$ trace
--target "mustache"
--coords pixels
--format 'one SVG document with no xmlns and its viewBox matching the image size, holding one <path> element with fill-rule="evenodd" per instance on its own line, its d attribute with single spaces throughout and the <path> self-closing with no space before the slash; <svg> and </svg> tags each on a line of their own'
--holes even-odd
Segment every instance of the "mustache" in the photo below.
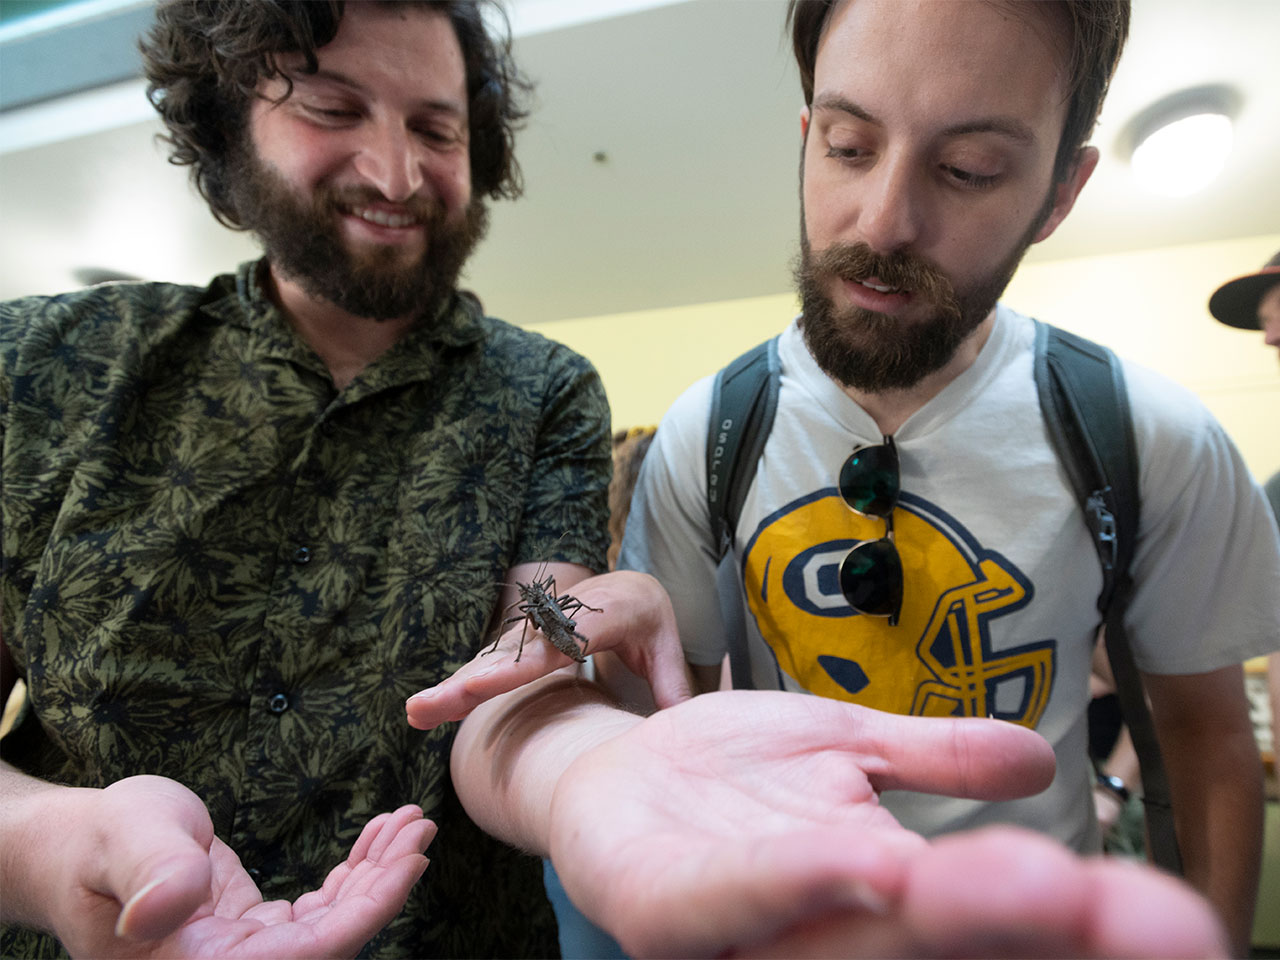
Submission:
<svg viewBox="0 0 1280 960">
<path fill-rule="evenodd" d="M 375 188 L 366 185 L 362 186 L 337 187 L 329 186 L 321 188 L 317 193 L 316 201 L 322 208 L 334 211 L 343 211 L 356 207 L 392 203 Z M 420 195 L 416 194 L 394 205 L 421 223 L 430 223 L 434 220 L 443 216 L 443 204 L 432 195 Z"/>
<path fill-rule="evenodd" d="M 879 284 L 894 287 L 937 304 L 955 303 L 955 290 L 948 277 L 935 267 L 918 257 L 906 252 L 879 254 L 864 243 L 854 243 L 834 243 L 816 255 L 812 255 L 810 270 L 818 276 L 832 276 L 851 282 L 874 280 Z"/>
</svg>

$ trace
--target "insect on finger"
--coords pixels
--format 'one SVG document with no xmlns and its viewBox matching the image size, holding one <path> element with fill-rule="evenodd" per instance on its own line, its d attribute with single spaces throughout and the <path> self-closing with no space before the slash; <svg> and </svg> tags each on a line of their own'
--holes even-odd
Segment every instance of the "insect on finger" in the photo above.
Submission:
<svg viewBox="0 0 1280 960">
<path fill-rule="evenodd" d="M 520 615 L 506 618 L 502 622 L 502 627 L 515 622 L 524 621 L 515 662 L 520 662 L 527 630 L 531 626 L 559 651 L 578 662 L 585 662 L 585 653 L 590 639 L 576 631 L 577 622 L 569 616 L 584 609 L 594 612 L 603 612 L 601 608 L 594 608 L 569 595 L 557 596 L 554 576 L 548 576 L 528 584 L 516 582 L 521 599 L 512 604 L 520 611 Z M 494 643 L 484 654 L 492 653 L 497 647 L 498 639 Z"/>
</svg>

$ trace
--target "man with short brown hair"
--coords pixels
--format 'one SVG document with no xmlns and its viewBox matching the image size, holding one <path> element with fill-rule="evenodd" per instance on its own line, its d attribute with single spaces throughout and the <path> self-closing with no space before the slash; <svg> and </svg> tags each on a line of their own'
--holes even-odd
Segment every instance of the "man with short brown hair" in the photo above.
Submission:
<svg viewBox="0 0 1280 960">
<path fill-rule="evenodd" d="M 908 0 L 795 0 L 789 10 L 805 103 L 800 114 L 802 227 L 796 282 L 803 308 L 776 342 L 780 371 L 776 414 L 733 531 L 732 568 L 745 628 L 744 672 L 758 688 L 805 692 L 905 715 L 995 717 L 1035 729 L 1054 745 L 1058 769 L 1051 785 L 1039 794 L 993 803 L 895 791 L 880 800 L 903 824 L 930 837 L 992 823 L 1016 823 L 1045 832 L 1081 852 L 1100 849 L 1085 731 L 1091 654 L 1099 626 L 1100 562 L 1065 465 L 1050 438 L 1035 387 L 1037 325 L 998 300 L 1029 246 L 1050 236 L 1069 213 L 1100 158 L 1087 141 L 1127 34 L 1129 6 L 1124 2 L 948 3 Z M 1241 661 L 1274 650 L 1280 637 L 1280 551 L 1262 498 L 1233 444 L 1207 410 L 1187 391 L 1133 364 L 1122 364 L 1139 469 L 1136 547 L 1126 620 L 1167 768 L 1185 876 L 1216 904 L 1240 953 L 1248 949 L 1261 855 L 1262 777 L 1242 680 Z M 688 660 L 702 689 L 716 689 L 730 629 L 717 592 L 716 541 L 706 503 L 708 424 L 713 385 L 707 377 L 678 400 L 663 420 L 642 472 L 618 566 L 654 574 L 671 595 Z"/>
</svg>

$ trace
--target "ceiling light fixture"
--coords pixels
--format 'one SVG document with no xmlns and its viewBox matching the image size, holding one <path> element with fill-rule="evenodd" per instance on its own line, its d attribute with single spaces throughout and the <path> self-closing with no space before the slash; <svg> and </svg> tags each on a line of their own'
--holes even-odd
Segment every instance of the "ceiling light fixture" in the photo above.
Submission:
<svg viewBox="0 0 1280 960">
<path fill-rule="evenodd" d="M 1240 104 L 1239 94 L 1227 86 L 1205 86 L 1180 91 L 1161 99 L 1138 114 L 1122 133 L 1121 153 L 1129 157 L 1134 178 L 1147 190 L 1166 197 L 1185 197 L 1203 189 L 1222 172 L 1231 150 L 1233 121 Z"/>
</svg>

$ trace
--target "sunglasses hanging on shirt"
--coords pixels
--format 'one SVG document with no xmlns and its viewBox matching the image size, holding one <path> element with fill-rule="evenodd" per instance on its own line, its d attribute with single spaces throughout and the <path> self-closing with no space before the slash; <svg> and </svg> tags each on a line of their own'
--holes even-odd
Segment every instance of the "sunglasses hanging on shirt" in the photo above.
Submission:
<svg viewBox="0 0 1280 960">
<path fill-rule="evenodd" d="M 903 598 L 903 572 L 901 559 L 893 539 L 892 515 L 899 498 L 900 478 L 898 454 L 891 436 L 885 436 L 880 444 L 859 446 L 846 460 L 840 470 L 838 488 L 841 496 L 849 507 L 861 515 L 881 519 L 885 524 L 885 534 L 881 539 L 864 541 L 853 547 L 840 566 L 839 581 L 842 593 L 856 612 L 867 615 L 888 617 L 890 627 L 897 625 Z"/>
</svg>

